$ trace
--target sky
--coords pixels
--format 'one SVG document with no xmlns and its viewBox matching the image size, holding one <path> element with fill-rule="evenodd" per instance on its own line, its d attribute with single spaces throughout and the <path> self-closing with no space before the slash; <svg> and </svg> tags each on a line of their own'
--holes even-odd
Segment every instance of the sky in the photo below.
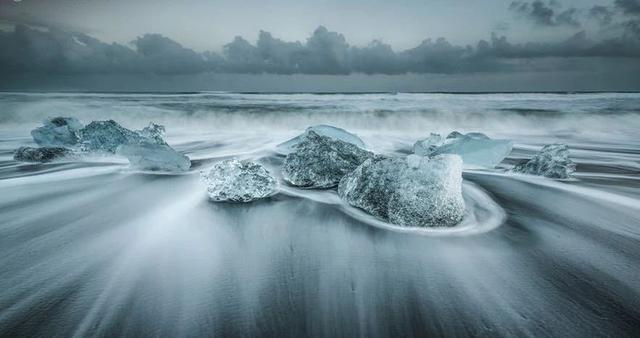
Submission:
<svg viewBox="0 0 640 338">
<path fill-rule="evenodd" d="M 283 91 L 308 90 L 331 88 L 360 91 L 392 90 L 439 91 L 438 83 L 444 83 L 441 91 L 502 90 L 507 87 L 522 90 L 640 90 L 640 80 L 633 81 L 634 75 L 640 78 L 640 0 L 545 0 L 523 1 L 501 0 L 314 0 L 246 0 L 224 1 L 184 0 L 0 0 L 0 76 L 0 89 L 48 89 L 110 90 L 111 80 L 128 78 L 138 85 L 130 90 L 184 90 L 234 90 L 269 91 L 276 87 Z M 287 80 L 296 84 L 287 89 Z M 562 81 L 558 73 L 568 75 Z M 254 76 L 257 82 L 244 80 Z"/>
</svg>

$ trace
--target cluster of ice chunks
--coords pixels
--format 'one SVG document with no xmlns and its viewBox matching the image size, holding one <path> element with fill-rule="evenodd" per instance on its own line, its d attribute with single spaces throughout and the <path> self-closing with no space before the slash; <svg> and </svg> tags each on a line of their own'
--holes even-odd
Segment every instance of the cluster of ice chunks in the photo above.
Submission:
<svg viewBox="0 0 640 338">
<path fill-rule="evenodd" d="M 14 160 L 24 162 L 39 162 L 44 163 L 59 160 L 74 153 L 70 148 L 76 147 L 79 143 L 80 139 L 80 131 L 83 127 L 81 123 L 75 118 L 71 117 L 55 117 L 43 121 L 43 126 L 37 128 L 31 131 L 32 138 L 41 147 L 21 147 L 14 152 Z"/>
<path fill-rule="evenodd" d="M 282 171 L 285 180 L 296 186 L 310 188 L 329 188 L 337 186 L 342 177 L 353 170 L 367 159 L 373 158 L 374 154 L 361 148 L 354 144 L 330 137 L 321 135 L 312 130 L 308 130 L 303 136 L 299 143 L 293 146 L 293 151 L 287 155 L 284 161 Z"/>
<path fill-rule="evenodd" d="M 543 147 L 541 151 L 526 162 L 516 165 L 512 170 L 513 172 L 520 173 L 543 176 L 551 178 L 564 179 L 570 178 L 576 169 L 576 165 L 569 157 L 569 147 L 564 144 L 551 144 Z"/>
<path fill-rule="evenodd" d="M 276 149 L 279 153 L 286 155 L 295 150 L 295 146 L 302 141 L 309 132 L 313 132 L 319 135 L 329 137 L 333 139 L 353 144 L 363 149 L 366 149 L 364 142 L 357 136 L 341 128 L 334 127 L 329 125 L 317 125 L 308 127 L 304 133 L 278 145 Z"/>
<path fill-rule="evenodd" d="M 235 159 L 225 160 L 214 165 L 212 169 L 207 173 L 202 173 L 202 177 L 207 185 L 207 190 L 210 200 L 218 202 L 249 202 L 274 195 L 277 191 L 277 180 L 270 174 L 268 170 L 261 165 L 250 161 L 242 161 Z"/>
<path fill-rule="evenodd" d="M 111 152 L 126 157 L 134 168 L 145 170 L 179 172 L 189 170 L 191 164 L 188 157 L 177 152 L 166 143 L 163 138 L 165 130 L 163 126 L 153 123 L 139 131 L 132 131 L 121 126 L 113 120 L 94 121 L 81 130 L 81 135 L 84 149 L 94 151 L 102 151 Z"/>
<path fill-rule="evenodd" d="M 127 157 L 132 167 L 147 170 L 174 171 L 187 171 L 190 167 L 190 161 L 187 157 L 177 152 L 166 143 L 163 138 L 165 130 L 163 126 L 153 123 L 139 131 L 133 131 L 123 127 L 113 120 L 99 121 L 93 121 L 84 127 L 77 119 L 70 117 L 56 117 L 45 121 L 44 126 L 34 129 L 31 133 L 34 139 L 43 148 L 31 148 L 19 149 L 14 158 L 21 161 L 37 161 L 44 162 L 71 154 L 70 148 L 80 147 L 82 151 L 91 152 L 97 151 L 115 153 Z"/>
<path fill-rule="evenodd" d="M 72 151 L 70 149 L 62 147 L 19 147 L 14 153 L 14 160 L 24 162 L 38 162 L 43 163 L 50 162 L 61 159 L 70 155 L 72 155 Z"/>
<path fill-rule="evenodd" d="M 80 137 L 79 133 L 83 126 L 76 118 L 70 117 L 56 117 L 45 120 L 42 127 L 38 127 L 30 132 L 34 140 L 38 145 L 46 147 L 69 147 L 77 145 L 80 141 Z"/>
<path fill-rule="evenodd" d="M 492 168 L 499 164 L 511 151 L 514 144 L 508 140 L 494 140 L 481 133 L 472 133 L 464 134 L 454 131 L 443 140 L 439 134 L 432 134 L 427 138 L 417 141 L 414 145 L 414 153 L 423 156 L 434 156 L 442 154 L 455 154 L 461 157 L 466 167 L 481 167 Z"/>
<path fill-rule="evenodd" d="M 405 158 L 385 158 L 379 157 L 368 159 L 353 171 L 342 178 L 338 187 L 339 196 L 350 205 L 363 209 L 367 212 L 397 225 L 415 227 L 432 227 L 453 226 L 460 222 L 464 216 L 465 206 L 462 194 L 462 159 L 456 155 L 438 155 L 432 158 L 415 155 L 410 155 Z"/>
</svg>

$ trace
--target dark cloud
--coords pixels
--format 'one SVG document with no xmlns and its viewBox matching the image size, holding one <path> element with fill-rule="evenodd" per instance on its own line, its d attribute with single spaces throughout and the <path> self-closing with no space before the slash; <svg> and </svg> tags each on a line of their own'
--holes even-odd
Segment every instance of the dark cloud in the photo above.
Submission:
<svg viewBox="0 0 640 338">
<path fill-rule="evenodd" d="M 224 46 L 224 55 L 228 61 L 228 70 L 246 73 L 257 73 L 262 72 L 288 74 L 296 73 L 315 74 L 346 74 L 350 72 L 349 64 L 350 50 L 345 38 L 341 34 L 328 31 L 325 27 L 321 26 L 314 31 L 305 44 L 298 42 L 286 42 L 272 37 L 269 32 L 261 31 L 256 46 L 251 44 L 241 37 L 236 37 L 234 41 Z"/>
<path fill-rule="evenodd" d="M 495 35 L 472 46 L 455 45 L 443 38 L 425 40 L 416 47 L 397 52 L 387 43 L 377 40 L 364 47 L 351 46 L 342 34 L 330 31 L 324 27 L 317 28 L 305 42 L 289 42 L 273 37 L 269 32 L 261 31 L 255 45 L 238 36 L 224 47 L 222 55 L 212 52 L 200 53 L 184 47 L 177 42 L 158 34 L 147 34 L 136 39 L 128 45 L 114 43 L 108 44 L 81 33 L 71 33 L 56 29 L 38 29 L 19 24 L 13 31 L 0 33 L 0 76 L 8 74 L 151 74 L 170 75 L 199 74 L 211 72 L 255 74 L 260 73 L 283 74 L 313 74 L 338 75 L 356 73 L 377 74 L 432 73 L 447 74 L 504 71 L 528 71 L 533 70 L 531 60 L 542 60 L 546 58 L 631 58 L 640 60 L 640 41 L 624 34 L 617 38 L 595 41 L 588 38 L 586 32 L 582 31 L 563 41 L 551 43 L 511 43 L 506 37 Z M 640 31 L 640 25 L 626 28 Z"/>
<path fill-rule="evenodd" d="M 37 29 L 33 29 L 23 25 L 17 25 L 13 32 L 0 32 L 0 43 L 3 47 L 0 51 L 0 68 L 4 72 L 62 73 L 83 73 L 110 72 L 114 70 L 126 72 L 135 70 L 139 55 L 129 48 L 115 44 L 111 45 L 103 43 L 84 34 L 73 34 L 55 29 L 51 29 L 44 31 Z"/>
<path fill-rule="evenodd" d="M 559 3 L 553 0 L 547 3 L 540 0 L 536 0 L 531 2 L 521 1 L 514 1 L 510 4 L 509 9 L 514 12 L 532 21 L 536 24 L 542 26 L 567 26 L 578 27 L 582 25 L 577 18 L 578 10 L 574 8 L 570 8 L 560 12 L 556 12 L 559 7 Z"/>
<path fill-rule="evenodd" d="M 33 28 L 23 25 L 16 25 L 13 32 L 0 32 L 0 71 L 4 73 L 45 73 L 72 74 L 95 73 L 137 73 L 176 74 L 195 73 L 215 69 L 219 60 L 208 54 L 199 54 L 165 37 L 155 34 L 148 34 L 138 38 L 132 42 L 134 48 L 115 43 L 111 44 L 104 43 L 83 33 L 73 33 L 51 28 L 46 30 Z"/>
<path fill-rule="evenodd" d="M 484 42 L 480 42 L 478 49 L 478 54 L 485 55 L 490 55 L 496 58 L 511 59 L 525 59 L 554 57 L 567 58 L 640 58 L 640 43 L 622 38 L 610 39 L 599 41 L 594 41 L 588 38 L 585 31 L 580 31 L 564 41 L 553 43 L 533 43 L 515 44 L 508 42 L 505 37 L 492 36 L 491 43 L 484 43 L 485 48 L 480 47 Z"/>
<path fill-rule="evenodd" d="M 592 7 L 589 13 L 591 17 L 595 18 L 604 26 L 612 26 L 609 28 L 619 29 L 624 37 L 628 39 L 633 39 L 640 40 L 640 0 L 615 0 L 614 4 L 610 7 L 604 6 L 596 6 Z M 618 16 L 618 20 L 614 19 Z"/>
<path fill-rule="evenodd" d="M 626 36 L 633 39 L 640 39 L 640 19 L 631 19 L 633 20 L 628 20 L 621 23 L 621 25 L 623 28 Z"/>
<path fill-rule="evenodd" d="M 636 39 L 640 39 L 640 0 L 616 0 L 615 3 L 616 7 L 625 15 L 630 18 L 625 21 L 621 23 L 626 35 Z"/>
<path fill-rule="evenodd" d="M 353 71 L 368 74 L 395 74 L 403 72 L 402 65 L 396 52 L 394 52 L 391 46 L 379 40 L 375 40 L 367 46 L 362 48 L 352 47 L 350 51 L 350 61 Z"/>
<path fill-rule="evenodd" d="M 147 34 L 138 38 L 132 42 L 136 49 L 137 60 L 142 63 L 142 70 L 166 74 L 195 73 L 202 72 L 210 69 L 211 65 L 205 56 L 197 53 L 190 49 L 185 48 L 178 43 L 166 37 L 156 34 Z"/>
<path fill-rule="evenodd" d="M 615 3 L 616 6 L 623 11 L 623 13 L 631 15 L 640 15 L 640 0 L 616 0 Z"/>
<path fill-rule="evenodd" d="M 610 25 L 613 20 L 613 18 L 614 12 L 609 9 L 608 7 L 599 5 L 597 5 L 592 7 L 589 11 L 589 16 L 599 21 L 601 24 L 606 25 Z"/>
</svg>

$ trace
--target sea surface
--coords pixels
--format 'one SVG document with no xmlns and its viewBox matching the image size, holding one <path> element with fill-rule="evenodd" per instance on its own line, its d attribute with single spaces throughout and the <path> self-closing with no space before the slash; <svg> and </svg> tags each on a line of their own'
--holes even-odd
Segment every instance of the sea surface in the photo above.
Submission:
<svg viewBox="0 0 640 338">
<path fill-rule="evenodd" d="M 435 94 L 403 93 L 343 94 L 257 94 L 200 92 L 167 94 L 43 93 L 0 93 L 0 336 L 88 336 L 179 337 L 183 336 L 362 337 L 444 336 L 639 337 L 640 331 L 640 93 L 516 94 Z M 199 175 L 220 160 L 234 157 L 259 161 L 278 177 L 283 157 L 274 152 L 276 146 L 315 124 L 330 124 L 360 135 L 370 150 L 389 155 L 409 154 L 415 141 L 432 133 L 482 132 L 491 137 L 511 139 L 516 144 L 511 154 L 494 170 L 465 170 L 463 191 L 468 211 L 460 227 L 412 230 L 387 224 L 341 202 L 334 190 L 301 190 L 281 182 L 280 193 L 270 199 L 247 204 L 211 203 Z M 17 147 L 34 144 L 29 133 L 47 117 L 74 116 L 86 124 L 94 120 L 113 119 L 129 129 L 140 129 L 152 121 L 166 126 L 168 144 L 191 158 L 193 168 L 185 174 L 165 174 L 132 170 L 124 158 L 94 155 L 79 160 L 42 164 L 17 163 L 11 156 Z M 573 180 L 557 180 L 507 173 L 508 169 L 550 143 L 567 143 L 578 169 Z"/>
</svg>

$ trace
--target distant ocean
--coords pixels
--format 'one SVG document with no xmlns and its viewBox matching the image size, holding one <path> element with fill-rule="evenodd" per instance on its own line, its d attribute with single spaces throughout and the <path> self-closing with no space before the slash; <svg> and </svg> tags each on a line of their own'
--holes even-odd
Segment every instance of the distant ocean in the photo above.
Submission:
<svg viewBox="0 0 640 338">
<path fill-rule="evenodd" d="M 169 93 L 4 93 L 0 93 L 0 336 L 201 336 L 443 336 L 638 336 L 640 326 L 640 93 L 510 93 L 454 94 L 447 93 L 287 94 L 204 92 Z M 415 141 L 432 133 L 481 132 L 491 137 L 514 140 L 514 151 L 495 169 L 464 171 L 464 190 L 467 212 L 463 229 L 408 230 L 395 228 L 342 203 L 333 190 L 303 190 L 282 184 L 281 192 L 270 199 L 249 204 L 216 204 L 209 202 L 198 174 L 220 160 L 234 157 L 258 161 L 278 176 L 283 157 L 274 152 L 276 145 L 317 124 L 330 124 L 359 135 L 371 151 L 389 155 L 408 155 Z M 140 129 L 152 121 L 166 126 L 168 144 L 191 159 L 191 171 L 177 176 L 131 170 L 124 159 L 106 156 L 43 164 L 29 164 L 13 161 L 13 150 L 34 143 L 29 133 L 47 117 L 72 116 L 86 124 L 94 120 L 113 119 L 129 129 Z M 575 179 L 562 181 L 509 174 L 508 169 L 549 143 L 566 143 L 577 166 Z"/>
</svg>

